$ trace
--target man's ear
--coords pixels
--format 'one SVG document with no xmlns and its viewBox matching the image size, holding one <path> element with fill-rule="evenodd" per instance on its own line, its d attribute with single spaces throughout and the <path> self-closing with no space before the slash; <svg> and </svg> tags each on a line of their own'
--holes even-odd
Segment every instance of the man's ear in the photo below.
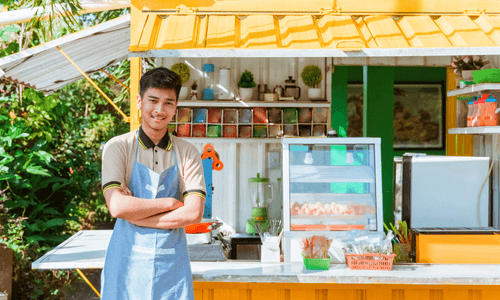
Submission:
<svg viewBox="0 0 500 300">
<path fill-rule="evenodd" d="M 141 109 L 142 101 L 141 96 L 139 95 L 137 95 L 137 109 L 139 110 Z"/>
</svg>

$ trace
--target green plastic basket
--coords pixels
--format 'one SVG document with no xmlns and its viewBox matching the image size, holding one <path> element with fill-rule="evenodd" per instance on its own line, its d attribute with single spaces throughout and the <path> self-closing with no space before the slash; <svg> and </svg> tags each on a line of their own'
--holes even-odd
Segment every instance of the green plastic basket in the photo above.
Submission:
<svg viewBox="0 0 500 300">
<path fill-rule="evenodd" d="M 331 261 L 331 258 L 324 259 L 312 258 L 307 258 L 303 257 L 304 266 L 309 270 L 329 270 Z"/>
<path fill-rule="evenodd" d="M 485 69 L 481 70 L 473 71 L 473 80 L 475 84 L 484 83 L 500 83 L 500 69 Z"/>
</svg>

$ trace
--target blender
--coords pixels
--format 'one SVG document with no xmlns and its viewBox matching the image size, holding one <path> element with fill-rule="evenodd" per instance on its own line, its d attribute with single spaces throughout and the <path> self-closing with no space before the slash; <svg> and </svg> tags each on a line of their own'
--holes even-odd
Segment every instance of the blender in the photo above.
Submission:
<svg viewBox="0 0 500 300">
<path fill-rule="evenodd" d="M 266 232 L 270 225 L 270 221 L 268 218 L 267 210 L 267 206 L 271 201 L 273 194 L 273 187 L 269 182 L 269 178 L 264 178 L 260 177 L 260 173 L 257 173 L 257 177 L 253 178 L 249 178 L 249 187 L 250 195 L 252 203 L 251 218 L 247 219 L 246 230 L 247 234 L 256 234 L 259 232 L 254 228 L 257 223 L 262 231 L 262 232 Z"/>
</svg>

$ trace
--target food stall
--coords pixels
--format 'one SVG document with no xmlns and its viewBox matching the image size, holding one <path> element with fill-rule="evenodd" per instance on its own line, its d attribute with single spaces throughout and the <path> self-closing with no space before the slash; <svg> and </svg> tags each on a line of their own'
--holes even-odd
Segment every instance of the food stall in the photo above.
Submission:
<svg viewBox="0 0 500 300">
<path fill-rule="evenodd" d="M 382 196 L 383 220 L 391 221 L 393 166 L 393 103 L 382 99 L 392 99 L 395 81 L 393 66 L 448 67 L 453 56 L 470 54 L 487 55 L 497 62 L 499 51 L 496 24 L 499 11 L 491 3 L 483 2 L 476 8 L 463 7 L 449 2 L 422 1 L 407 3 L 389 1 L 383 5 L 371 2 L 329 1 L 233 1 L 160 3 L 152 1 L 132 1 L 131 36 L 130 55 L 134 61 L 132 72 L 136 84 L 141 76 L 141 57 L 156 57 L 158 65 L 169 67 L 181 62 L 189 65 L 195 80 L 200 84 L 196 100 L 179 101 L 180 108 L 191 108 L 191 120 L 195 120 L 202 109 L 222 109 L 222 114 L 229 109 L 254 109 L 251 124 L 237 123 L 237 136 L 225 136 L 224 119 L 219 123 L 182 121 L 177 120 L 172 130 L 182 131 L 186 138 L 201 150 L 204 143 L 214 143 L 226 164 L 226 171 L 214 175 L 214 214 L 228 224 L 235 233 L 244 233 L 246 222 L 251 213 L 247 180 L 259 174 L 279 186 L 285 155 L 272 125 L 293 125 L 289 135 L 304 137 L 314 135 L 314 121 L 306 121 L 310 129 L 300 132 L 301 122 L 259 121 L 258 111 L 267 118 L 271 118 L 273 108 L 281 109 L 279 114 L 284 117 L 288 108 L 306 110 L 326 107 L 329 111 L 325 130 L 334 129 L 343 137 L 347 127 L 347 86 L 350 66 L 355 65 L 363 66 L 364 110 L 364 136 L 378 137 L 381 141 Z M 307 271 L 299 261 L 273 265 L 240 263 L 228 260 L 216 270 L 211 263 L 192 262 L 195 286 L 199 297 L 213 299 L 242 296 L 250 298 L 273 295 L 289 299 L 313 295 L 320 300 L 341 295 L 346 298 L 365 299 L 414 299 L 423 297 L 430 299 L 485 299 L 498 293 L 498 286 L 481 283 L 474 287 L 474 279 L 468 278 L 466 283 L 441 275 L 438 270 L 425 280 L 417 274 L 420 267 L 443 268 L 453 273 L 452 277 L 469 276 L 458 271 L 461 267 L 473 272 L 482 266 L 395 265 L 392 272 L 372 271 L 355 271 L 333 265 L 329 271 L 317 272 Z M 229 68 L 234 98 L 243 97 L 236 85 L 244 71 L 250 71 L 260 86 L 252 101 L 237 102 L 203 97 L 203 90 L 213 88 L 204 78 L 223 77 Z M 302 69 L 311 64 L 318 65 L 326 76 L 321 83 L 323 101 L 310 100 L 303 91 L 307 88 L 299 78 Z M 267 102 L 259 99 L 262 91 L 291 83 L 303 90 L 293 98 Z M 466 154 L 463 149 L 467 142 L 455 142 L 455 136 L 447 135 L 449 152 Z M 447 99 L 447 128 L 456 127 L 451 113 L 455 112 L 454 99 Z M 456 85 L 452 70 L 447 70 L 445 89 L 454 89 Z M 272 218 L 288 218 L 285 200 L 282 211 L 268 212 Z M 139 126 L 137 113 L 132 105 L 131 130 Z M 221 126 L 221 130 L 209 135 L 209 125 Z M 249 125 L 251 130 L 248 136 L 238 130 Z M 290 193 L 283 175 L 283 195 Z M 221 210 L 217 209 L 217 199 L 224 199 Z M 195 134 L 193 128 L 201 124 L 205 126 Z M 217 181 L 225 184 L 225 189 L 218 189 Z M 405 271 L 416 272 L 406 278 Z M 274 199 L 285 199 L 277 193 Z M 273 163 L 277 157 L 280 168 Z"/>
<path fill-rule="evenodd" d="M 253 214 L 248 179 L 257 177 L 268 178 L 275 187 L 266 212 L 271 219 L 283 218 L 292 236 L 292 225 L 319 225 L 315 218 L 292 218 L 290 179 L 281 175 L 287 155 L 277 132 L 288 130 L 289 135 L 306 140 L 326 135 L 333 128 L 341 137 L 345 137 L 347 126 L 347 87 L 351 66 L 362 66 L 364 97 L 363 136 L 379 139 L 375 165 L 368 165 L 375 184 L 369 184 L 370 206 L 363 209 L 376 220 L 362 218 L 363 224 L 352 222 L 349 226 L 363 226 L 374 231 L 381 231 L 382 222 L 392 221 L 393 139 L 393 102 L 379 99 L 394 99 L 395 67 L 448 67 L 453 55 L 484 54 L 498 64 L 500 51 L 498 7 L 489 1 L 480 1 L 473 7 L 448 1 L 439 2 L 427 0 L 415 2 L 385 1 L 383 5 L 372 1 L 281 1 L 182 1 L 164 3 L 159 1 L 132 1 L 130 25 L 131 95 L 138 94 L 138 84 L 142 71 L 141 58 L 155 58 L 158 66 L 170 67 L 179 62 L 189 64 L 192 78 L 187 83 L 195 92 L 197 99 L 182 99 L 171 130 L 181 133 L 201 151 L 207 143 L 213 144 L 225 162 L 224 171 L 214 173 L 213 216 L 223 221 L 233 235 L 245 233 L 246 220 Z M 303 263 L 291 260 L 280 263 L 263 263 L 256 261 L 192 262 L 196 299 L 213 299 L 240 298 L 251 299 L 277 297 L 285 299 L 312 298 L 321 299 L 495 299 L 500 292 L 500 270 L 498 264 L 395 264 L 390 271 L 352 270 L 344 264 L 332 264 L 329 270 L 316 271 L 305 269 Z M 101 268 L 110 232 L 102 231 L 90 232 L 82 231 L 37 261 L 33 268 Z M 318 65 L 324 75 L 319 98 L 309 98 L 300 75 L 302 70 L 308 65 Z M 262 87 L 251 101 L 233 101 L 242 96 L 236 86 L 243 72 L 248 70 L 253 73 L 255 80 Z M 223 77 L 232 84 L 224 86 L 234 97 L 205 98 L 204 89 L 215 89 Z M 446 129 L 456 127 L 456 102 L 448 91 Z M 447 135 L 445 147 L 451 152 L 463 154 L 468 137 L 463 142 L 454 136 Z M 131 101 L 131 131 L 140 126 L 140 116 L 135 102 Z M 275 86 L 290 86 L 288 96 L 276 89 L 283 99 L 265 96 Z M 456 89 L 453 73 L 449 68 L 446 72 L 446 90 Z M 474 151 L 478 155 L 490 155 L 489 149 L 481 148 Z M 349 143 L 345 142 L 342 149 L 345 162 Z M 495 132 L 489 145 L 495 149 L 497 136 Z M 469 134 L 469 131 L 453 131 L 449 134 Z M 352 153 L 366 149 L 352 146 Z M 498 208 L 498 196 L 493 196 L 494 203 Z M 305 159 L 308 150 L 299 150 Z M 236 121 L 224 122 L 226 113 L 228 118 Z M 304 219 L 312 220 L 312 224 L 304 224 Z M 328 228 L 342 224 L 325 224 Z M 199 88 L 192 88 L 196 79 Z M 498 175 L 492 181 L 498 184 Z"/>
</svg>

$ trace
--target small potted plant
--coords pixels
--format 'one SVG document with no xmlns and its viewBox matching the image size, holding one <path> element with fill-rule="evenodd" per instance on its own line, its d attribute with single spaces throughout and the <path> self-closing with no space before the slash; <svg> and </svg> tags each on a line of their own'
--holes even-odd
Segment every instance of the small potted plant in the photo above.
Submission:
<svg viewBox="0 0 500 300">
<path fill-rule="evenodd" d="M 177 63 L 173 65 L 172 64 L 171 70 L 176 73 L 181 77 L 181 82 L 183 85 L 190 80 L 190 70 L 187 64 L 180 62 L 182 63 Z M 184 86 L 182 86 L 179 96 L 179 100 L 187 100 L 188 96 L 188 88 Z"/>
<path fill-rule="evenodd" d="M 308 92 L 308 96 L 310 100 L 321 100 L 321 88 L 319 88 L 319 84 L 321 83 L 322 79 L 322 73 L 320 68 L 314 65 L 308 65 L 302 70 L 301 75 L 302 80 L 305 85 L 309 87 Z"/>
<path fill-rule="evenodd" d="M 253 75 L 250 71 L 246 70 L 242 73 L 237 85 L 239 89 L 242 102 L 243 101 L 248 101 L 252 99 L 253 93 L 253 89 L 256 85 Z"/>
<path fill-rule="evenodd" d="M 473 71 L 482 69 L 488 63 L 483 56 L 468 55 L 466 56 L 455 56 L 452 62 L 451 61 L 451 66 L 455 69 L 454 72 L 457 76 L 463 78 L 460 80 L 469 81 L 473 81 L 472 74 Z"/>
</svg>

